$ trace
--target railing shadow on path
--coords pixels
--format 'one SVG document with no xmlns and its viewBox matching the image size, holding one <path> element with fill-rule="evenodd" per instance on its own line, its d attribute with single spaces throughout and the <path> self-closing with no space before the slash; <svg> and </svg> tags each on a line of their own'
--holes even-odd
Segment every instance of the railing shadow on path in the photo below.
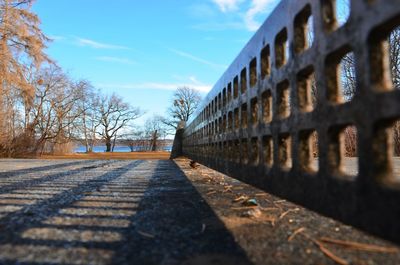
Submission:
<svg viewBox="0 0 400 265">
<path fill-rule="evenodd" d="M 59 169 L 57 171 L 50 174 L 43 177 L 36 177 L 28 178 L 24 177 L 21 181 L 14 181 L 10 183 L 4 183 L 0 178 L 0 195 L 17 189 L 24 188 L 31 186 L 36 185 L 61 178 L 65 176 L 72 175 L 85 172 L 93 169 L 97 167 L 101 167 L 109 164 L 112 162 L 104 162 L 100 163 L 92 161 L 68 163 L 60 165 L 41 167 L 38 173 L 36 167 L 29 170 L 19 171 L 19 174 L 25 173 L 26 174 L 30 174 L 32 173 L 39 176 L 46 173 L 40 173 L 40 171 Z M 83 167 L 79 167 L 66 171 L 60 170 L 61 168 L 76 165 L 87 165 Z M 12 177 L 17 176 L 18 172 L 4 172 L 4 175 L 8 178 Z"/>
<path fill-rule="evenodd" d="M 95 161 L 93 160 L 88 160 L 86 161 L 73 161 L 64 163 L 47 165 L 45 166 L 35 167 L 31 167 L 20 169 L 10 171 L 0 172 L 0 178 L 11 177 L 19 175 L 23 173 L 28 173 L 32 172 L 36 173 L 59 169 L 65 167 L 76 166 Z"/>
<path fill-rule="evenodd" d="M 112 264 L 251 264 L 244 251 L 235 241 L 233 236 L 201 196 L 178 166 L 171 160 L 158 161 L 154 171 L 149 181 L 147 189 L 138 206 L 136 215 L 132 217 L 133 228 L 127 231 L 126 238 L 120 245 L 117 252 L 114 256 Z M 142 232 L 149 233 L 148 238 L 138 235 Z"/>
<path fill-rule="evenodd" d="M 31 204 L 19 204 L 19 209 L 0 218 L 0 264 L 158 264 L 251 264 L 242 248 L 235 242 L 234 238 L 195 189 L 183 173 L 173 161 L 117 161 L 110 168 L 90 171 L 82 167 L 80 171 L 63 174 L 63 178 L 50 178 L 34 187 L 27 185 L 19 186 L 18 194 L 29 197 L 33 195 L 40 196 L 47 193 L 51 194 Z M 11 198 L 0 198 L 0 206 L 16 206 Z M 0 191 L 1 195 L 9 190 Z"/>
</svg>

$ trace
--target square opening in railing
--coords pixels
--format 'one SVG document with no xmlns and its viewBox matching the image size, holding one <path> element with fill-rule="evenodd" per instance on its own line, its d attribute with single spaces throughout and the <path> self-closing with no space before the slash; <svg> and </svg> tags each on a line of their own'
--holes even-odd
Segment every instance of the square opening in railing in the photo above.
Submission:
<svg viewBox="0 0 400 265">
<path fill-rule="evenodd" d="M 276 98 L 277 106 L 277 111 L 278 117 L 282 119 L 286 118 L 290 116 L 290 95 L 289 82 L 290 81 L 286 80 L 277 85 L 277 100 Z"/>
<path fill-rule="evenodd" d="M 254 58 L 253 59 L 250 63 L 249 67 L 250 71 L 250 87 L 253 88 L 257 83 L 257 60 L 258 59 Z"/>
<path fill-rule="evenodd" d="M 242 104 L 241 111 L 241 127 L 243 128 L 247 128 L 248 123 L 247 116 L 247 103 L 243 103 L 245 104 Z"/>
<path fill-rule="evenodd" d="M 334 103 L 339 104 L 351 101 L 356 93 L 356 89 L 357 85 L 355 65 L 356 63 L 354 54 L 348 46 L 345 46 L 329 55 L 326 59 L 326 67 L 325 74 L 327 89 L 327 94 L 328 100 Z"/>
<path fill-rule="evenodd" d="M 279 68 L 286 64 L 287 61 L 289 56 L 288 51 L 288 37 L 286 28 L 285 28 L 280 32 L 278 33 L 275 39 L 275 63 L 277 68 Z"/>
<path fill-rule="evenodd" d="M 267 167 L 272 168 L 274 162 L 273 153 L 274 148 L 273 145 L 273 140 L 272 136 L 264 136 L 262 140 L 263 141 L 262 145 L 263 147 L 263 151 L 264 163 L 265 163 Z"/>
<path fill-rule="evenodd" d="M 234 99 L 236 99 L 237 98 L 239 94 L 239 89 L 238 91 L 239 87 L 238 80 L 238 76 L 236 76 L 233 81 L 233 91 Z"/>
<path fill-rule="evenodd" d="M 355 62 L 355 57 L 353 52 L 349 52 L 343 56 L 340 62 L 340 70 L 339 68 L 340 74 L 340 85 L 342 101 L 347 102 L 351 101 L 353 99 L 356 92 L 356 85 L 357 85 L 356 81 Z"/>
<path fill-rule="evenodd" d="M 390 91 L 394 89 L 400 89 L 400 27 L 397 22 L 400 18 L 398 18 L 396 22 L 389 21 L 389 22 L 374 29 L 369 38 L 370 65 L 369 65 L 371 80 L 375 91 L 380 92 Z"/>
<path fill-rule="evenodd" d="M 222 127 L 222 133 L 225 133 L 226 132 L 227 124 L 227 116 L 225 115 L 223 116 Z"/>
<path fill-rule="evenodd" d="M 232 99 L 232 85 L 230 82 L 227 87 L 227 99 L 228 103 L 230 103 Z"/>
<path fill-rule="evenodd" d="M 357 128 L 353 125 L 349 125 L 345 126 L 338 126 L 332 127 L 329 131 L 328 159 L 328 167 L 331 174 L 347 179 L 351 180 L 355 178 L 358 174 L 358 137 Z"/>
<path fill-rule="evenodd" d="M 256 126 L 258 123 L 258 104 L 257 97 L 254 97 L 251 101 L 251 122 L 252 126 Z"/>
<path fill-rule="evenodd" d="M 222 92 L 223 98 L 223 106 L 224 108 L 227 104 L 227 99 L 226 88 L 224 88 Z"/>
<path fill-rule="evenodd" d="M 319 168 L 318 147 L 318 133 L 314 130 L 306 130 L 299 133 L 299 148 L 298 152 L 299 158 L 299 165 L 301 170 L 307 172 L 313 173 L 317 172 Z"/>
<path fill-rule="evenodd" d="M 400 119 L 395 119 L 376 123 L 374 129 L 373 146 L 374 160 L 372 161 L 374 164 L 374 176 L 377 181 L 389 187 L 400 188 Z"/>
<path fill-rule="evenodd" d="M 307 4 L 297 15 L 294 21 L 294 48 L 296 53 L 300 53 L 310 47 L 311 47 L 314 40 L 313 21 L 310 4 Z"/>
<path fill-rule="evenodd" d="M 344 150 L 343 171 L 346 175 L 351 176 L 357 176 L 358 174 L 358 137 L 357 128 L 353 125 L 345 127 L 342 133 L 344 138 Z"/>
<path fill-rule="evenodd" d="M 314 68 L 311 66 L 303 70 L 298 73 L 297 78 L 297 89 L 298 105 L 300 110 L 304 112 L 309 112 L 315 109 L 317 101 L 317 90 L 315 77 Z"/>
<path fill-rule="evenodd" d="M 250 160 L 250 164 L 254 165 L 258 165 L 259 161 L 259 144 L 258 139 L 257 137 L 253 137 L 252 139 L 251 137 L 251 145 Z"/>
<path fill-rule="evenodd" d="M 264 123 L 270 123 L 272 120 L 272 112 L 273 110 L 272 105 L 273 107 L 271 91 L 269 90 L 267 90 L 262 93 L 262 118 Z"/>
<path fill-rule="evenodd" d="M 234 111 L 234 129 L 239 129 L 240 125 L 239 127 L 240 124 L 239 121 L 240 123 L 239 116 L 239 108 L 235 108 Z"/>
<path fill-rule="evenodd" d="M 278 145 L 278 160 L 280 168 L 286 171 L 290 170 L 292 167 L 292 147 L 291 145 L 292 143 L 290 134 L 281 134 L 280 136 L 279 134 Z"/>
<path fill-rule="evenodd" d="M 233 128 L 233 114 L 231 110 L 228 114 L 227 126 L 227 130 L 228 132 L 232 132 Z"/>
<path fill-rule="evenodd" d="M 241 70 L 240 78 L 240 82 L 241 92 L 242 94 L 246 92 L 247 88 L 247 72 L 246 68 L 243 68 L 242 72 Z"/>
<path fill-rule="evenodd" d="M 240 163 L 245 164 L 247 164 L 249 161 L 248 146 L 248 142 L 247 138 L 242 138 L 240 142 Z"/>
<path fill-rule="evenodd" d="M 347 22 L 350 16 L 351 11 L 350 0 L 321 0 L 321 9 L 323 22 L 325 30 L 329 31 L 333 31 L 342 26 Z"/>
<path fill-rule="evenodd" d="M 270 59 L 270 46 L 268 45 L 264 47 L 261 52 L 261 78 L 263 79 L 268 76 L 270 75 L 271 68 Z"/>
</svg>

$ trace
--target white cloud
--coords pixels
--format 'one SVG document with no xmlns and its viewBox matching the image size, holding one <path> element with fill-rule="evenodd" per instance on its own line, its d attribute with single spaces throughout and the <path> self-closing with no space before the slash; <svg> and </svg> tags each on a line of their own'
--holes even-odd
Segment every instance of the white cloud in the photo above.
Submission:
<svg viewBox="0 0 400 265">
<path fill-rule="evenodd" d="M 219 9 L 223 12 L 228 12 L 237 10 L 240 3 L 244 1 L 242 0 L 212 0 L 217 6 L 218 4 Z"/>
<path fill-rule="evenodd" d="M 126 49 L 130 49 L 127 47 L 118 45 L 102 43 L 93 40 L 82 38 L 77 37 L 76 40 L 78 45 L 89 47 L 96 49 L 112 49 L 117 50 Z"/>
<path fill-rule="evenodd" d="M 187 58 L 194 61 L 210 66 L 214 68 L 221 69 L 225 69 L 228 67 L 225 65 L 223 65 L 212 62 L 209 61 L 198 57 L 186 52 L 181 51 L 174 49 L 168 49 L 172 52 L 182 57 Z"/>
<path fill-rule="evenodd" d="M 97 87 L 105 89 L 151 89 L 168 90 L 172 91 L 177 89 L 178 87 L 187 86 L 198 90 L 201 92 L 209 92 L 213 86 L 204 84 L 198 83 L 200 84 L 186 83 L 165 83 L 149 82 L 145 82 L 144 83 L 140 83 L 118 84 L 97 84 Z"/>
<path fill-rule="evenodd" d="M 279 2 L 279 0 L 252 0 L 251 6 L 247 11 L 244 17 L 244 21 L 248 30 L 253 31 L 255 31 L 260 27 L 261 23 L 257 22 L 255 18 L 257 15 L 265 13 L 272 10 Z"/>
<path fill-rule="evenodd" d="M 66 37 L 58 35 L 50 35 L 48 36 L 51 40 L 55 41 L 59 41 L 67 39 L 66 38 Z"/>
<path fill-rule="evenodd" d="M 127 64 L 132 65 L 137 63 L 127 58 L 114 57 L 106 56 L 101 56 L 99 57 L 95 57 L 96 60 L 101 61 L 114 63 Z"/>
<path fill-rule="evenodd" d="M 263 19 L 271 12 L 280 1 L 281 0 L 246 0 L 248 1 L 240 0 L 212 0 L 218 7 L 221 12 L 225 13 L 229 12 L 235 16 L 235 20 L 241 22 L 234 22 L 230 21 L 229 24 L 222 22 L 218 23 L 218 25 L 225 25 L 225 27 L 219 27 L 223 29 L 228 29 L 233 27 L 226 27 L 226 25 L 230 25 L 234 24 L 235 29 L 246 29 L 250 31 L 255 31 L 261 26 L 261 22 L 257 19 L 259 15 L 264 15 Z M 199 29 L 217 28 L 215 26 L 211 27 L 207 24 L 200 24 L 195 26 Z"/>
</svg>

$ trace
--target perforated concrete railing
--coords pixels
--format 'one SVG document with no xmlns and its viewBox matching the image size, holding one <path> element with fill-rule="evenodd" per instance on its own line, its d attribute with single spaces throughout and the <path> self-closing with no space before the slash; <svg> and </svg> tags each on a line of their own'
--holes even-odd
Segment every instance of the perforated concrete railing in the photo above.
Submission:
<svg viewBox="0 0 400 265">
<path fill-rule="evenodd" d="M 352 0 L 350 6 L 350 14 L 347 21 L 340 26 L 335 0 L 287 0 L 280 3 L 209 93 L 195 117 L 184 130 L 182 145 L 183 154 L 212 168 L 320 212 L 400 243 L 400 182 L 394 175 L 392 125 L 400 119 L 400 90 L 395 89 L 391 81 L 387 38 L 392 31 L 400 25 L 400 0 Z M 351 100 L 343 93 L 340 66 L 343 58 L 349 53 L 353 54 L 355 62 L 354 82 L 355 92 Z M 352 128 L 357 138 L 357 158 L 349 158 L 353 163 L 353 175 L 345 171 L 347 161 L 344 149 L 346 128 Z M 317 141 L 318 149 L 312 150 Z"/>
</svg>

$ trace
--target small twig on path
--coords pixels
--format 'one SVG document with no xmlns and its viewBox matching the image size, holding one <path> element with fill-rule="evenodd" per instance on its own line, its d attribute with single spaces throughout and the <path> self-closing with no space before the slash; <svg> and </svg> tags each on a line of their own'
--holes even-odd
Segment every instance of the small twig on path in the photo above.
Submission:
<svg viewBox="0 0 400 265">
<path fill-rule="evenodd" d="M 322 253 L 335 262 L 341 265 L 349 265 L 350 263 L 346 260 L 334 254 L 334 253 L 324 246 L 322 242 L 313 238 L 307 234 L 302 232 L 298 232 L 300 233 L 306 238 L 312 242 L 317 246 L 318 246 Z"/>
<path fill-rule="evenodd" d="M 296 235 L 304 231 L 305 229 L 305 227 L 302 227 L 298 229 L 293 232 L 288 239 L 288 242 L 292 241 Z"/>
<path fill-rule="evenodd" d="M 325 237 L 321 237 L 319 241 L 330 244 L 339 245 L 339 246 L 358 250 L 365 251 L 373 252 L 390 253 L 397 253 L 399 249 L 392 247 L 387 247 L 368 244 L 356 242 L 346 241 L 335 239 Z"/>
<path fill-rule="evenodd" d="M 330 258 L 337 263 L 341 265 L 349 265 L 349 262 L 344 259 L 340 257 L 339 257 L 332 252 L 323 245 L 320 241 L 313 239 L 312 240 L 320 249 L 326 256 Z"/>
</svg>

